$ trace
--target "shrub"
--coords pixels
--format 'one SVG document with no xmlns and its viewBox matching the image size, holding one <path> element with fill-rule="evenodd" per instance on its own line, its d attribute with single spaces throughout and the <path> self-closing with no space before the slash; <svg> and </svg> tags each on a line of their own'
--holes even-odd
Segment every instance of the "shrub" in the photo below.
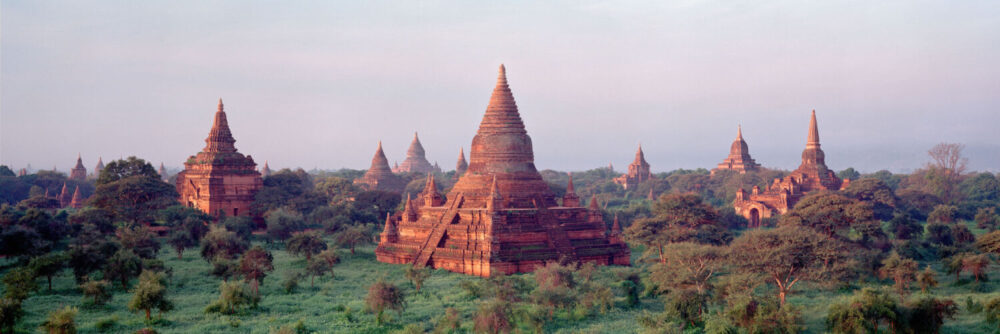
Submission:
<svg viewBox="0 0 1000 334">
<path fill-rule="evenodd" d="M 76 329 L 75 318 L 78 312 L 78 308 L 67 306 L 54 311 L 49 314 L 45 322 L 40 327 L 51 334 L 71 334 L 76 333 Z"/>
</svg>

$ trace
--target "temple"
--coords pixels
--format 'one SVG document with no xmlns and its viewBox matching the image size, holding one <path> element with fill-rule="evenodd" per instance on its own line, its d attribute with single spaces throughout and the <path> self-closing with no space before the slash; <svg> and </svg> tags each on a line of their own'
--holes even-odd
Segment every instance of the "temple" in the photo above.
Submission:
<svg viewBox="0 0 1000 334">
<path fill-rule="evenodd" d="M 718 164 L 716 168 L 710 172 L 713 176 L 717 170 L 732 170 L 744 174 L 748 171 L 756 171 L 760 166 L 750 156 L 747 142 L 743 139 L 741 127 L 739 125 L 736 139 L 733 142 L 731 146 L 730 153 L 724 161 Z"/>
<path fill-rule="evenodd" d="M 472 141 L 468 170 L 443 198 L 434 185 L 432 175 L 416 203 L 409 197 L 401 213 L 387 217 L 380 242 L 376 249 L 376 258 L 382 262 L 412 265 L 417 268 L 428 266 L 471 275 L 485 276 L 530 272 L 550 261 L 567 260 L 609 265 L 630 265 L 630 251 L 626 244 L 611 237 L 607 226 L 599 209 L 580 207 L 571 186 L 561 205 L 535 167 L 531 140 L 526 131 L 506 79 L 505 69 L 501 64 L 497 83 L 477 133 Z"/>
<path fill-rule="evenodd" d="M 104 164 L 101 157 L 99 157 L 98 161 L 94 169 L 93 176 L 95 179 L 99 177 L 104 168 Z"/>
<path fill-rule="evenodd" d="M 201 152 L 189 157 L 184 164 L 185 169 L 176 175 L 176 186 L 182 204 L 199 209 L 211 215 L 251 216 L 250 208 L 256 193 L 262 186 L 262 179 L 251 156 L 239 153 L 234 145 L 236 141 L 233 137 L 229 127 L 222 100 L 220 98 L 212 127 L 205 141 L 206 145 Z"/>
<path fill-rule="evenodd" d="M 619 177 L 615 178 L 614 182 L 620 185 L 627 190 L 633 188 L 653 177 L 650 171 L 650 165 L 645 161 L 643 152 L 640 144 L 636 153 L 635 160 L 628 167 L 628 172 Z M 613 169 L 609 163 L 609 169 Z"/>
<path fill-rule="evenodd" d="M 262 175 L 262 177 L 266 177 L 265 178 L 270 176 L 272 172 L 270 168 L 269 167 L 268 162 L 266 159 L 265 162 L 263 166 L 260 170 L 260 172 Z"/>
<path fill-rule="evenodd" d="M 68 206 L 77 209 L 79 209 L 83 207 L 83 202 L 84 200 L 80 192 L 79 186 L 76 186 L 75 190 L 69 203 Z"/>
<path fill-rule="evenodd" d="M 809 192 L 819 190 L 839 190 L 847 187 L 849 180 L 840 180 L 825 164 L 825 153 L 821 150 L 815 111 L 813 109 L 811 117 L 806 146 L 802 154 L 802 162 L 798 168 L 782 179 L 776 179 L 762 191 L 756 185 L 748 195 L 742 188 L 737 191 L 734 206 L 736 212 L 749 220 L 749 227 L 754 228 L 760 226 L 760 219 L 766 218 L 785 213 L 794 206 L 796 202 Z"/>
<path fill-rule="evenodd" d="M 161 164 L 158 170 L 158 173 L 163 181 L 168 181 L 169 179 L 166 169 L 163 163 L 161 161 Z"/>
<path fill-rule="evenodd" d="M 420 142 L 416 132 L 406 155 L 406 159 L 392 172 L 399 173 L 413 172 L 418 173 L 430 173 L 435 171 L 434 167 L 428 161 L 425 156 L 425 151 Z"/>
<path fill-rule="evenodd" d="M 58 197 L 60 207 L 68 207 L 70 204 L 72 200 L 72 196 L 68 190 L 68 187 L 65 181 Z"/>
<path fill-rule="evenodd" d="M 457 180 L 462 175 L 464 175 L 468 168 L 467 160 L 465 159 L 464 148 L 460 148 L 460 153 L 456 165 L 456 171 L 454 176 L 454 180 Z"/>
<path fill-rule="evenodd" d="M 78 158 L 75 167 L 70 170 L 69 180 L 82 181 L 86 180 L 87 176 L 87 169 L 83 165 L 82 160 L 80 155 L 78 153 Z"/>
<path fill-rule="evenodd" d="M 394 174 L 390 168 L 387 160 L 382 148 L 382 144 L 379 140 L 377 149 L 371 163 L 370 167 L 362 177 L 354 180 L 354 184 L 365 190 L 372 191 L 382 191 L 402 193 L 406 185 L 406 181 Z"/>
</svg>

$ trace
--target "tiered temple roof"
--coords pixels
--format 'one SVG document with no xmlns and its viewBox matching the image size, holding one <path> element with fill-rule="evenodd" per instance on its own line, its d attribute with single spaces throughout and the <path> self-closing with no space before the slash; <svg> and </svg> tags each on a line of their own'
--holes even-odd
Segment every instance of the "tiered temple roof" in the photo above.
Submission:
<svg viewBox="0 0 1000 334">
<path fill-rule="evenodd" d="M 505 68 L 501 65 L 497 83 L 478 131 L 472 142 L 468 169 L 452 188 L 443 201 L 438 201 L 434 195 L 436 189 L 430 181 L 422 194 L 424 206 L 417 206 L 408 198 L 403 212 L 388 218 L 382 240 L 376 250 L 377 259 L 381 262 L 410 264 L 417 267 L 430 266 L 473 275 L 485 276 L 532 271 L 546 262 L 563 258 L 600 264 L 629 265 L 629 249 L 623 242 L 609 242 L 608 230 L 600 211 L 580 207 L 570 202 L 560 205 L 534 166 L 532 143 L 525 129 L 506 79 Z"/>
<path fill-rule="evenodd" d="M 262 179 L 251 156 L 239 153 L 234 145 L 236 141 L 231 132 L 222 100 L 220 98 L 210 133 L 205 140 L 206 144 L 202 151 L 192 156 L 184 163 L 185 169 L 177 174 L 176 185 L 182 203 L 189 207 L 197 208 L 209 214 L 215 215 L 224 214 L 230 216 L 251 216 L 250 207 L 256 193 L 262 186 Z"/>
<path fill-rule="evenodd" d="M 104 168 L 104 164 L 101 157 L 99 157 L 98 161 L 94 169 L 93 178 L 95 178 L 95 179 L 99 177 Z"/>
<path fill-rule="evenodd" d="M 394 174 L 390 168 L 382 147 L 381 141 L 379 141 L 376 151 L 372 159 L 371 166 L 361 178 L 354 180 L 354 184 L 366 190 L 372 191 L 373 190 L 402 193 L 406 185 L 406 181 Z"/>
<path fill-rule="evenodd" d="M 82 181 L 86 180 L 87 176 L 87 170 L 83 165 L 81 156 L 78 153 L 78 158 L 75 167 L 71 169 L 71 173 L 70 174 L 69 179 L 78 181 Z"/>
<path fill-rule="evenodd" d="M 750 155 L 747 143 L 742 136 L 742 131 L 739 125 L 736 139 L 733 141 L 729 154 L 725 160 L 717 165 L 716 169 L 712 170 L 713 175 L 716 170 L 732 170 L 737 171 L 742 174 L 744 174 L 748 171 L 752 171 L 756 170 L 760 167 Z"/>
<path fill-rule="evenodd" d="M 398 167 L 394 172 L 399 173 L 411 172 L 422 173 L 429 173 L 434 172 L 434 166 L 429 163 L 425 156 L 425 151 L 420 142 L 416 132 L 406 155 L 406 159 Z"/>
<path fill-rule="evenodd" d="M 619 177 L 614 179 L 615 183 L 622 185 L 623 188 L 627 190 L 636 187 L 640 184 L 652 178 L 652 175 L 650 169 L 650 165 L 645 160 L 643 151 L 640 143 L 634 161 L 628 167 L 628 172 Z M 610 164 L 608 168 L 612 168 Z"/>
<path fill-rule="evenodd" d="M 802 162 L 798 168 L 782 179 L 776 179 L 766 188 L 762 191 L 755 185 L 749 194 L 742 188 L 737 191 L 734 207 L 737 213 L 747 218 L 751 227 L 758 227 L 762 218 L 767 218 L 777 214 L 784 214 L 793 207 L 807 192 L 819 190 L 837 190 L 845 188 L 849 183 L 848 179 L 840 180 L 825 164 L 825 153 L 821 150 L 815 111 L 814 109 L 811 115 L 806 147 L 802 153 Z"/>
</svg>

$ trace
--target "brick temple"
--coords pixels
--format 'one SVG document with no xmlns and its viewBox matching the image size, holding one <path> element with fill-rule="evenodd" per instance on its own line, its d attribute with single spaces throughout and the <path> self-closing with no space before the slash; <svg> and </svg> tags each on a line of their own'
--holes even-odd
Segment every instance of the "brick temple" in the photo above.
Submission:
<svg viewBox="0 0 1000 334">
<path fill-rule="evenodd" d="M 455 173 L 452 181 L 457 181 L 460 176 L 465 174 L 468 168 L 467 160 L 465 159 L 464 148 L 460 148 L 460 153 L 456 165 Z"/>
<path fill-rule="evenodd" d="M 760 219 L 771 217 L 777 214 L 784 214 L 790 209 L 808 192 L 819 190 L 839 190 L 845 188 L 850 183 L 848 179 L 841 180 L 825 164 L 825 153 L 821 150 L 815 111 L 813 110 L 811 116 L 806 147 L 802 153 L 802 162 L 798 168 L 782 179 L 776 179 L 762 191 L 755 185 L 749 195 L 742 188 L 737 191 L 734 206 L 736 213 L 748 219 L 751 228 L 760 226 Z"/>
<path fill-rule="evenodd" d="M 231 133 L 222 101 L 220 98 L 212 127 L 205 141 L 206 145 L 201 152 L 189 157 L 184 164 L 185 169 L 176 175 L 176 187 L 183 205 L 199 209 L 211 215 L 242 216 L 251 216 L 250 207 L 258 190 L 262 187 L 262 178 L 251 156 L 239 153 L 234 145 L 236 141 Z"/>
<path fill-rule="evenodd" d="M 760 167 L 750 155 L 747 142 L 744 139 L 742 133 L 741 126 L 738 126 L 737 136 L 731 145 L 730 153 L 723 162 L 719 163 L 716 168 L 711 171 L 713 176 L 717 170 L 732 170 L 744 174 L 748 171 L 755 171 Z"/>
<path fill-rule="evenodd" d="M 607 265 L 630 265 L 630 250 L 622 240 L 620 228 L 609 230 L 594 200 L 590 208 L 582 207 L 570 184 L 561 204 L 534 166 L 532 142 L 525 129 L 506 79 L 505 68 L 501 65 L 497 82 L 483 119 L 471 145 L 468 168 L 445 197 L 440 195 L 430 175 L 425 190 L 414 199 L 408 198 L 401 213 L 388 217 L 376 253 L 378 261 L 422 267 L 428 266 L 471 275 L 484 276 L 530 272 L 550 261 L 564 259 Z"/>
<path fill-rule="evenodd" d="M 78 159 L 77 159 L 75 167 L 70 170 L 69 180 L 82 181 L 86 180 L 87 176 L 87 170 L 83 165 L 81 156 L 78 153 Z"/>
<path fill-rule="evenodd" d="M 435 166 L 431 165 L 425 156 L 425 151 L 420 142 L 416 132 L 406 155 L 406 159 L 393 170 L 393 172 L 398 173 L 414 172 L 417 173 L 428 173 L 435 172 Z"/>
<path fill-rule="evenodd" d="M 652 178 L 649 164 L 645 161 L 643 152 L 640 144 L 636 153 L 635 159 L 628 167 L 628 172 L 614 179 L 614 182 L 620 185 L 626 190 L 634 188 L 640 184 Z M 613 167 L 609 163 L 609 167 L 613 172 Z"/>
<path fill-rule="evenodd" d="M 377 149 L 371 163 L 370 167 L 362 177 L 354 180 L 353 183 L 364 190 L 373 191 L 385 191 L 398 193 L 402 193 L 406 185 L 406 181 L 394 174 L 390 168 L 382 147 L 381 141 L 379 141 Z"/>
</svg>

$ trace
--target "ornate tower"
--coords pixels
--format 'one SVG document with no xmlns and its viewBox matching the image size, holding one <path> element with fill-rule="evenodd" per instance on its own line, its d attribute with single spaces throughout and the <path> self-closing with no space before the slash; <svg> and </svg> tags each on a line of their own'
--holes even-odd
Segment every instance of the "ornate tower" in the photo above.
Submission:
<svg viewBox="0 0 1000 334">
<path fill-rule="evenodd" d="M 251 216 L 251 207 L 255 194 L 262 186 L 262 179 L 251 156 L 239 153 L 234 145 L 236 141 L 232 135 L 228 122 L 223 103 L 220 98 L 210 133 L 205 140 L 206 144 L 202 151 L 190 157 L 184 163 L 185 169 L 177 174 L 176 186 L 180 196 L 180 202 L 189 207 L 197 208 L 211 215 L 244 216 Z"/>
<path fill-rule="evenodd" d="M 617 183 L 623 186 L 623 188 L 627 190 L 633 188 L 646 181 L 652 178 L 652 175 L 650 169 L 650 165 L 645 160 L 643 151 L 640 143 L 634 161 L 628 167 L 628 172 L 614 180 Z"/>
<path fill-rule="evenodd" d="M 101 157 L 99 157 L 98 161 L 94 169 L 93 178 L 95 178 L 95 179 L 99 177 L 104 168 L 104 164 Z"/>
<path fill-rule="evenodd" d="M 733 141 L 729 154 L 725 160 L 717 165 L 716 169 L 712 169 L 713 176 L 716 170 L 732 170 L 737 171 L 741 174 L 744 174 L 748 171 L 753 171 L 761 167 L 750 157 L 748 146 L 742 135 L 742 131 L 739 125 L 736 139 Z"/>
<path fill-rule="evenodd" d="M 394 172 L 399 173 L 411 172 L 424 173 L 429 173 L 434 171 L 434 167 L 428 162 L 425 156 L 425 151 L 420 142 L 416 132 L 406 155 L 406 158 Z"/>
<path fill-rule="evenodd" d="M 71 169 L 71 173 L 70 174 L 69 179 L 77 181 L 82 181 L 86 180 L 87 176 L 87 169 L 83 165 L 82 160 L 80 155 L 78 153 L 78 158 L 75 167 Z"/>
<path fill-rule="evenodd" d="M 355 185 L 370 191 L 375 190 L 402 193 L 406 185 L 404 180 L 393 173 L 389 166 L 383 150 L 381 141 L 379 141 L 376 151 L 372 159 L 371 166 L 362 177 L 353 181 Z"/>
</svg>

